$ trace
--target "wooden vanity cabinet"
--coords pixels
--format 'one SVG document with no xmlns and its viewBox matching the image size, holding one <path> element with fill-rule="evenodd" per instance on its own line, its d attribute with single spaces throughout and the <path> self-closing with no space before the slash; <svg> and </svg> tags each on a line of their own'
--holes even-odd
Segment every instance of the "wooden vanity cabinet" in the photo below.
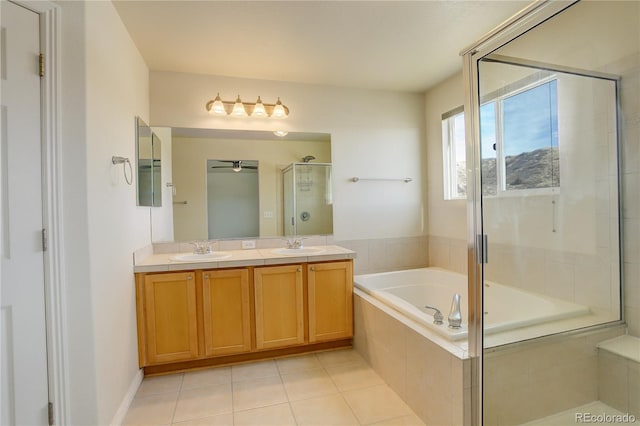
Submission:
<svg viewBox="0 0 640 426">
<path fill-rule="evenodd" d="M 197 358 L 198 352 L 197 318 L 196 313 L 196 288 L 194 271 L 163 274 L 145 274 L 138 284 L 138 291 L 144 293 L 138 299 L 138 309 L 142 308 L 144 312 L 144 325 L 138 329 L 140 339 L 145 346 L 146 364 L 156 364 L 188 360 Z M 140 338 L 141 331 L 144 337 Z"/>
<path fill-rule="evenodd" d="M 335 340 L 353 337 L 353 274 L 351 261 L 336 262 L 313 264 L 307 265 L 309 323 L 309 343 Z"/>
<path fill-rule="evenodd" d="M 228 355 L 251 351 L 251 325 L 249 271 L 245 269 L 219 270 L 211 270 L 202 272 L 202 296 L 204 343 L 204 356 L 211 356 Z"/>
<path fill-rule="evenodd" d="M 258 350 L 304 344 L 305 340 L 304 329 L 304 302 L 302 265 L 284 265 L 286 266 L 260 267 L 254 269 L 255 303 L 255 324 L 256 346 Z"/>
<path fill-rule="evenodd" d="M 350 346 L 353 333 L 353 269 L 351 260 L 313 263 L 177 272 L 136 273 L 139 358 L 139 364 L 152 374 L 230 363 L 339 347 Z"/>
</svg>

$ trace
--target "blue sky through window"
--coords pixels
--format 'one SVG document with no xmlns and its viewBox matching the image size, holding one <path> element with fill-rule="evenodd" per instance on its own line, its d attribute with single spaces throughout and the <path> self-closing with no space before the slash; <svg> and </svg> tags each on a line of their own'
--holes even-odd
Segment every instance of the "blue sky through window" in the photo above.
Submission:
<svg viewBox="0 0 640 426">
<path fill-rule="evenodd" d="M 557 83 L 555 79 L 546 83 L 504 99 L 503 104 L 504 138 L 503 147 L 505 156 L 512 156 L 542 148 L 558 147 L 557 96 Z"/>
</svg>

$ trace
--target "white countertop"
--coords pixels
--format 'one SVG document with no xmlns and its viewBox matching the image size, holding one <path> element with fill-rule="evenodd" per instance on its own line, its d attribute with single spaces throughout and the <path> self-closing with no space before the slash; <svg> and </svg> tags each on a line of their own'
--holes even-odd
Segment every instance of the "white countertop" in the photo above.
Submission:
<svg viewBox="0 0 640 426">
<path fill-rule="evenodd" d="M 231 256 L 223 259 L 200 261 L 181 261 L 171 260 L 176 256 L 189 253 L 174 253 L 152 254 L 134 263 L 134 272 L 138 273 L 147 272 L 159 272 L 204 269 L 212 269 L 236 267 L 257 266 L 327 261 L 353 259 L 357 256 L 354 251 L 335 245 L 315 246 L 321 248 L 322 252 L 316 254 L 292 255 L 285 255 L 276 253 L 274 248 L 259 249 L 215 251 L 219 253 L 231 254 Z"/>
</svg>

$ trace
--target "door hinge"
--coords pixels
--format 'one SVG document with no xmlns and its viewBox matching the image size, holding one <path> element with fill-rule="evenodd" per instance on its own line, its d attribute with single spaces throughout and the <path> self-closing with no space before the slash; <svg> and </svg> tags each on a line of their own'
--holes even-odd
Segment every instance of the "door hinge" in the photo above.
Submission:
<svg viewBox="0 0 640 426">
<path fill-rule="evenodd" d="M 47 230 L 43 228 L 42 231 L 42 249 L 43 251 L 47 251 L 48 247 L 48 239 Z"/>
<path fill-rule="evenodd" d="M 39 55 L 39 75 L 40 77 L 44 77 L 45 75 L 45 62 L 44 55 L 45 54 L 41 53 Z"/>
<path fill-rule="evenodd" d="M 48 422 L 49 426 L 53 426 L 54 424 L 54 411 L 53 404 L 54 403 L 50 402 L 48 404 Z"/>
</svg>

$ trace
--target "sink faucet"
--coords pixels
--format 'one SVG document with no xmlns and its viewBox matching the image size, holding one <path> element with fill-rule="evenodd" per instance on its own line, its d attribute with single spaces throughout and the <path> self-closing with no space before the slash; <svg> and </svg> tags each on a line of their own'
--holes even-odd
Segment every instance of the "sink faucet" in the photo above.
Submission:
<svg viewBox="0 0 640 426">
<path fill-rule="evenodd" d="M 213 252 L 210 241 L 206 240 L 200 241 L 197 240 L 190 243 L 195 246 L 194 247 L 194 254 L 209 254 Z"/>
<path fill-rule="evenodd" d="M 456 293 L 453 297 L 450 312 L 448 318 L 448 323 L 450 328 L 457 329 L 461 327 L 462 317 L 460 307 L 460 294 Z"/>
<path fill-rule="evenodd" d="M 302 239 L 302 238 L 285 238 L 286 246 L 289 249 L 298 249 L 303 248 Z"/>
</svg>

